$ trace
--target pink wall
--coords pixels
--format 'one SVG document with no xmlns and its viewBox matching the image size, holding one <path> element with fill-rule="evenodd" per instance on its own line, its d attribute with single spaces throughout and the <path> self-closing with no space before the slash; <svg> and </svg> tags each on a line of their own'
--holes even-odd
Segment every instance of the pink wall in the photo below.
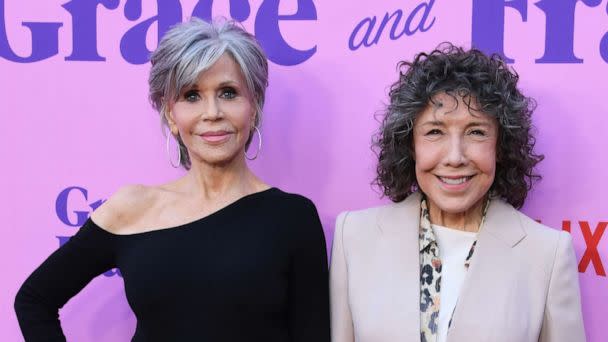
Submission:
<svg viewBox="0 0 608 342">
<path fill-rule="evenodd" d="M 117 9 L 97 8 L 97 51 L 106 61 L 65 61 L 72 51 L 73 18 L 60 1 L 0 0 L 0 10 L 4 9 L 4 28 L 0 24 L 0 96 L 1 100 L 0 151 L 5 170 L 0 178 L 2 193 L 0 209 L 4 242 L 0 252 L 2 279 L 0 295 L 0 340 L 17 341 L 22 339 L 12 307 L 14 295 L 22 282 L 59 244 L 57 236 L 70 236 L 77 230 L 61 221 L 54 204 L 61 191 L 74 185 L 88 190 L 88 201 L 78 192 L 72 192 L 67 203 L 69 221 L 76 221 L 75 211 L 91 211 L 89 205 L 112 194 L 120 185 L 132 183 L 155 184 L 179 176 L 166 159 L 158 117 L 147 102 L 147 64 L 133 65 L 121 57 L 120 42 L 126 31 L 157 13 L 156 1 L 144 1 L 141 18 L 129 22 L 124 15 L 125 1 L 114 0 Z M 302 51 L 317 46 L 314 55 L 300 64 L 289 66 L 271 62 L 269 87 L 263 127 L 264 147 L 259 159 L 249 164 L 264 180 L 285 190 L 304 194 L 314 200 L 319 210 L 329 243 L 333 234 L 333 221 L 340 210 L 363 208 L 383 202 L 370 186 L 375 165 L 369 139 L 378 126 L 373 116 L 386 103 L 388 86 L 396 79 L 395 63 L 447 40 L 469 47 L 473 43 L 473 20 L 478 20 L 487 36 L 492 20 L 487 14 L 473 18 L 474 7 L 481 12 L 481 0 L 460 1 L 384 0 L 380 1 L 312 0 L 283 0 L 278 7 L 281 15 L 295 14 L 297 9 L 314 9 L 317 19 L 283 21 L 278 25 L 285 42 Z M 537 150 L 547 156 L 540 169 L 544 179 L 530 196 L 524 212 L 559 230 L 569 220 L 579 261 L 585 253 L 595 256 L 580 274 L 585 322 L 589 341 L 605 341 L 607 334 L 604 322 L 608 302 L 607 279 L 598 266 L 608 267 L 608 238 L 600 235 L 608 220 L 605 196 L 608 192 L 606 141 L 608 114 L 606 77 L 608 72 L 608 17 L 606 1 L 593 0 L 579 1 L 575 8 L 570 51 L 583 63 L 538 63 L 551 36 L 567 41 L 568 0 L 544 0 L 545 12 L 532 1 L 518 0 L 515 8 L 505 9 L 504 50 L 521 76 L 521 88 L 540 103 L 534 117 L 538 132 Z M 60 312 L 68 339 L 79 341 L 109 341 L 130 340 L 136 322 L 128 306 L 120 278 L 99 276 Z M 359 22 L 377 15 L 375 32 L 385 14 L 403 10 L 402 28 L 408 14 L 420 3 L 428 6 L 427 31 L 390 40 L 388 25 L 376 45 L 349 50 L 349 37 Z M 58 53 L 39 62 L 21 63 L 9 60 L 1 35 L 5 29 L 12 52 L 24 58 L 32 52 L 32 36 L 22 22 L 63 22 L 58 31 Z M 251 13 L 244 25 L 253 32 L 260 4 L 271 5 L 274 1 L 251 1 Z M 181 3 L 184 18 L 189 17 L 197 1 L 159 1 L 170 7 Z M 229 16 L 228 1 L 216 1 L 212 14 Z M 592 240 L 583 238 L 584 221 L 597 242 L 597 255 Z M 146 43 L 152 48 L 156 45 L 156 26 L 152 26 Z M 500 1 L 484 0 L 487 6 L 500 7 Z M 522 22 L 521 8 L 527 8 L 527 22 Z M 420 11 L 411 22 L 416 23 L 423 17 Z M 550 25 L 557 21 L 562 29 L 556 31 Z M 74 20 L 86 14 L 77 12 Z M 233 3 L 242 7 L 243 0 Z"/>
</svg>

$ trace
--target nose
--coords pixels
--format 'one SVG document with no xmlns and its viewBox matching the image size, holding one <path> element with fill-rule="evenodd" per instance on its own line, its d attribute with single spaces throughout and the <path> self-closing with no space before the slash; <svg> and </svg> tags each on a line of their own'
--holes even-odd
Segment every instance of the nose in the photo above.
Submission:
<svg viewBox="0 0 608 342">
<path fill-rule="evenodd" d="M 468 160 L 466 150 L 466 144 L 461 136 L 454 136 L 449 141 L 447 148 L 447 153 L 445 159 L 445 166 L 458 167 L 468 164 Z"/>
<path fill-rule="evenodd" d="M 222 117 L 222 113 L 220 105 L 216 97 L 212 97 L 203 102 L 204 104 L 202 110 L 202 119 L 207 120 L 214 121 L 219 119 Z"/>
</svg>

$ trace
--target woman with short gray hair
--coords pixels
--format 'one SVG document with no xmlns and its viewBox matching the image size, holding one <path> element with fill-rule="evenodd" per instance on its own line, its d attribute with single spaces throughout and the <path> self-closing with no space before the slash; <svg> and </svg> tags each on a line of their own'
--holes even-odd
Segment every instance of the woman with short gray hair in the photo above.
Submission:
<svg viewBox="0 0 608 342">
<path fill-rule="evenodd" d="M 246 159 L 255 160 L 261 148 L 260 124 L 268 75 L 267 58 L 254 37 L 232 21 L 215 21 L 209 24 L 197 18 L 169 29 L 152 56 L 149 83 L 151 104 L 158 112 L 167 137 L 167 149 L 171 166 L 185 168 L 185 175 L 176 180 L 157 186 L 132 185 L 122 188 L 94 212 L 77 234 L 52 255 L 26 280 L 16 297 L 15 308 L 26 341 L 47 340 L 66 340 L 58 319 L 58 310 L 96 276 L 112 268 L 118 268 L 124 280 L 127 298 L 137 318 L 137 325 L 133 341 L 329 341 L 329 308 L 327 258 L 323 230 L 314 204 L 303 196 L 286 193 L 265 183 L 249 169 Z M 247 150 L 256 134 L 255 153 Z"/>
</svg>

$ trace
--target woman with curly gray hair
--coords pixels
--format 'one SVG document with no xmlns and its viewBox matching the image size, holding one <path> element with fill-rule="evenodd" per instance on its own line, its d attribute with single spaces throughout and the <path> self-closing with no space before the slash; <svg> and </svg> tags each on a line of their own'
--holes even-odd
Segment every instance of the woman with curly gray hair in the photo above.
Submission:
<svg viewBox="0 0 608 342">
<path fill-rule="evenodd" d="M 330 337 L 327 258 L 323 230 L 314 204 L 305 197 L 284 192 L 263 182 L 248 167 L 246 159 L 255 159 L 261 145 L 260 122 L 268 76 L 268 64 L 264 53 L 254 37 L 233 21 L 218 21 L 210 23 L 194 19 L 168 31 L 151 57 L 152 65 L 149 78 L 150 100 L 159 113 L 162 124 L 168 129 L 167 147 L 174 138 L 175 153 L 167 148 L 172 166 L 186 169 L 184 176 L 165 184 L 150 186 L 128 186 L 120 190 L 96 210 L 76 235 L 48 258 L 26 281 L 17 296 L 14 306 L 26 341 L 65 341 L 58 318 L 58 310 L 96 276 L 116 267 L 124 279 L 128 301 L 138 320 L 133 341 L 225 341 L 328 342 Z M 246 152 L 254 134 L 258 135 L 256 153 Z"/>
<path fill-rule="evenodd" d="M 400 341 L 506 341 L 585 341 L 582 318 L 576 261 L 569 233 L 549 229 L 519 212 L 534 182 L 541 177 L 533 170 L 543 157 L 535 153 L 531 122 L 534 103 L 517 89 L 518 75 L 499 57 L 486 55 L 476 49 L 466 50 L 447 44 L 431 52 L 418 54 L 413 61 L 400 63 L 400 74 L 390 91 L 390 101 L 379 131 L 374 141 L 378 156 L 376 183 L 394 203 L 381 207 L 342 213 L 337 218 L 330 271 L 333 342 Z"/>
</svg>

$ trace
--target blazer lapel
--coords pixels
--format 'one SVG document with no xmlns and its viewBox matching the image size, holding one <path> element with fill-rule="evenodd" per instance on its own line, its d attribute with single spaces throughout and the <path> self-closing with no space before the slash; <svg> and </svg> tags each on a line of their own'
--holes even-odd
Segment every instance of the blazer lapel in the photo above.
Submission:
<svg viewBox="0 0 608 342">
<path fill-rule="evenodd" d="M 448 341 L 462 341 L 471 340 L 471 330 L 481 334 L 492 327 L 483 328 L 480 322 L 487 321 L 494 317 L 482 316 L 489 311 L 499 316 L 500 310 L 493 301 L 499 293 L 506 293 L 514 275 L 512 272 L 514 247 L 526 236 L 525 232 L 516 209 L 501 200 L 494 199 L 490 204 L 484 225 L 479 232 L 476 248 L 468 271 L 460 292 L 448 336 Z"/>
<path fill-rule="evenodd" d="M 391 249 L 390 254 L 395 256 L 394 275 L 395 282 L 391 285 L 395 298 L 394 303 L 400 307 L 395 308 L 402 325 L 395 328 L 400 336 L 405 337 L 404 341 L 409 341 L 407 337 L 417 337 L 411 341 L 419 341 L 420 331 L 420 275 L 418 239 L 421 197 L 419 193 L 414 193 L 401 202 L 392 204 L 385 207 L 378 213 L 378 228 L 383 239 L 386 239 L 386 246 Z"/>
</svg>

